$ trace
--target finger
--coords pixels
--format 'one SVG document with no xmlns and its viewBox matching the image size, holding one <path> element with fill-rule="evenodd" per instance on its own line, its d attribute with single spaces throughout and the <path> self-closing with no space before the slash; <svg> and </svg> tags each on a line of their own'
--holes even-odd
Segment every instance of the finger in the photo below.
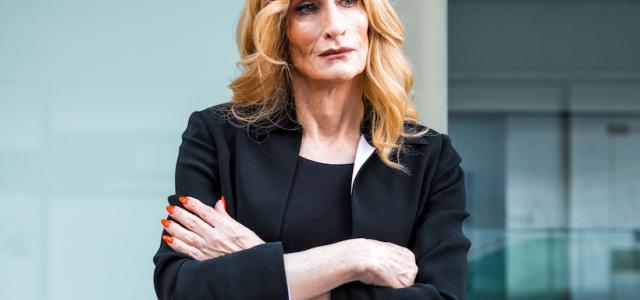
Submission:
<svg viewBox="0 0 640 300">
<path fill-rule="evenodd" d="M 170 214 L 173 219 L 181 224 L 185 228 L 197 234 L 202 237 L 205 237 L 212 234 L 213 228 L 208 224 L 197 216 L 191 213 L 187 210 L 177 206 L 167 206 L 167 210 Z"/>
<path fill-rule="evenodd" d="M 214 207 L 216 211 L 220 212 L 223 215 L 230 217 L 226 210 L 226 202 L 224 198 L 224 196 L 222 196 L 220 200 L 217 201 Z"/>
<path fill-rule="evenodd" d="M 197 260 L 202 260 L 206 259 L 205 255 L 197 249 L 188 245 L 183 241 L 176 237 L 165 235 L 163 239 L 170 247 L 176 251 L 187 255 Z"/>
<path fill-rule="evenodd" d="M 397 276 L 394 271 L 389 272 L 385 270 L 382 275 L 385 281 L 386 282 L 392 286 L 390 287 L 397 288 L 405 287 L 405 285 Z M 393 273 L 395 274 L 390 274 Z"/>
<path fill-rule="evenodd" d="M 182 241 L 191 246 L 198 249 L 203 249 L 206 242 L 202 237 L 198 235 L 191 231 L 187 230 L 178 223 L 177 222 L 173 222 L 169 220 L 163 219 L 161 222 L 168 233 L 173 237 L 178 238 Z"/>
<path fill-rule="evenodd" d="M 411 285 L 413 284 L 413 280 L 409 274 L 411 272 L 407 268 L 400 265 L 396 265 L 395 268 L 395 277 L 401 282 L 402 286 L 406 287 Z"/>
<path fill-rule="evenodd" d="M 187 209 L 199 217 L 203 220 L 210 225 L 215 227 L 220 226 L 222 221 L 223 215 L 212 207 L 205 204 L 196 198 L 188 196 L 184 197 L 180 197 L 179 200 L 183 205 Z"/>
</svg>

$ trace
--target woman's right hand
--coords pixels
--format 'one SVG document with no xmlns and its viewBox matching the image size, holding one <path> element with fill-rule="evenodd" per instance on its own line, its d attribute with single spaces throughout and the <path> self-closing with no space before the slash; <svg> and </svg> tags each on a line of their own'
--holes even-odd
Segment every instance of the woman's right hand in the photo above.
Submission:
<svg viewBox="0 0 640 300">
<path fill-rule="evenodd" d="M 392 243 L 363 238 L 349 239 L 347 246 L 357 269 L 356 278 L 360 281 L 365 284 L 396 288 L 401 288 L 413 285 L 418 269 L 413 252 L 406 248 Z"/>
</svg>

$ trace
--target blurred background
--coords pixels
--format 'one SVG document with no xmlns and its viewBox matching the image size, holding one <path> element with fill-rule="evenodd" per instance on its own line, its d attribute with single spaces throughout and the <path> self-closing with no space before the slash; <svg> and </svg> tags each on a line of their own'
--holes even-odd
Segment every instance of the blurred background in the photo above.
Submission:
<svg viewBox="0 0 640 300">
<path fill-rule="evenodd" d="M 640 0 L 398 0 L 393 2 L 407 27 L 406 51 L 416 71 L 416 101 L 423 123 L 448 134 L 464 160 L 470 216 L 464 230 L 473 242 L 469 257 L 468 299 L 635 299 L 640 292 L 640 90 Z M 95 1 L 0 0 L 0 199 L 3 209 L 0 231 L 0 299 L 154 299 L 152 258 L 159 246 L 167 195 L 174 193 L 174 170 L 180 138 L 191 112 L 229 100 L 228 82 L 238 74 L 234 30 L 243 1 Z"/>
</svg>

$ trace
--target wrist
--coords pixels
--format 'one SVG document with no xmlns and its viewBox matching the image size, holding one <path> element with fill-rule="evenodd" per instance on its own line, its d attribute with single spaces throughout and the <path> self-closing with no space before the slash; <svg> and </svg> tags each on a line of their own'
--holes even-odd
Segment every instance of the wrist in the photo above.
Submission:
<svg viewBox="0 0 640 300">
<path fill-rule="evenodd" d="M 343 272 L 345 275 L 345 282 L 357 281 L 364 272 L 366 268 L 365 264 L 354 249 L 356 245 L 358 239 L 350 239 L 339 242 L 329 245 L 332 247 L 333 255 L 336 259 L 336 265 L 341 268 L 343 268 Z"/>
</svg>

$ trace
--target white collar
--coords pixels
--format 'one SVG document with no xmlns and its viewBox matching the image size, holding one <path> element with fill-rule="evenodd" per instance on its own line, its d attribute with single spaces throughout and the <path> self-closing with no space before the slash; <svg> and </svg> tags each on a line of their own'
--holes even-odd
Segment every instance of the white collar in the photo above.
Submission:
<svg viewBox="0 0 640 300">
<path fill-rule="evenodd" d="M 375 152 L 375 147 L 369 144 L 362 133 L 357 147 L 357 148 L 351 182 L 351 194 L 353 191 L 353 187 L 354 181 L 358 172 L 363 165 L 366 160 Z"/>
</svg>

